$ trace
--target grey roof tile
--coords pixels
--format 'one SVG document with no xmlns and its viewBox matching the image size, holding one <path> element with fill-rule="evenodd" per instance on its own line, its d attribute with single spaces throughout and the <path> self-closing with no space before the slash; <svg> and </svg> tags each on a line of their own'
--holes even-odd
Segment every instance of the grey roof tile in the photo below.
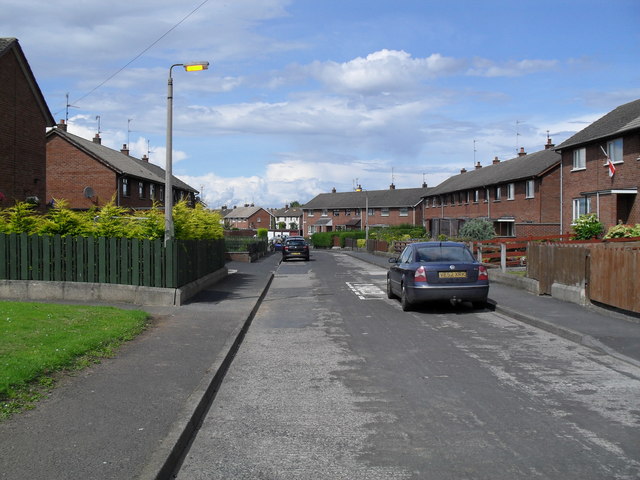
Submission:
<svg viewBox="0 0 640 480">
<path fill-rule="evenodd" d="M 318 195 L 304 205 L 302 209 L 334 209 L 365 208 L 367 203 L 370 208 L 391 207 L 413 207 L 419 204 L 422 198 L 430 189 L 425 187 L 423 188 L 399 189 L 375 190 L 368 190 L 347 192 L 325 193 Z"/>
<path fill-rule="evenodd" d="M 518 157 L 456 175 L 447 179 L 430 191 L 425 197 L 478 188 L 482 188 L 509 182 L 532 178 L 539 176 L 560 162 L 560 155 L 552 149 L 547 149 Z"/>
<path fill-rule="evenodd" d="M 624 133 L 640 129 L 640 99 L 619 106 L 568 139 L 556 147 L 556 151 L 576 146 L 593 142 L 598 140 L 621 135 Z"/>
</svg>

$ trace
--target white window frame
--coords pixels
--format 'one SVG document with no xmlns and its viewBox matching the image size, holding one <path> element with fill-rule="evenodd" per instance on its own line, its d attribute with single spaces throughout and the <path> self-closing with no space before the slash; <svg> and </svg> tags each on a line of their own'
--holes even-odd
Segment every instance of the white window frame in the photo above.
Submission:
<svg viewBox="0 0 640 480">
<path fill-rule="evenodd" d="M 591 201 L 590 197 L 580 197 L 572 200 L 572 222 L 574 222 L 578 219 L 580 215 L 590 213 L 591 211 Z"/>
<path fill-rule="evenodd" d="M 386 217 L 390 216 L 389 215 L 389 208 L 387 207 L 382 207 L 381 210 L 381 216 Z"/>
<path fill-rule="evenodd" d="M 495 187 L 494 196 L 494 201 L 500 201 L 502 196 L 502 188 L 501 186 L 497 186 Z"/>
<path fill-rule="evenodd" d="M 128 178 L 122 178 L 122 194 L 124 197 L 128 197 L 130 196 L 130 192 L 129 187 Z"/>
<path fill-rule="evenodd" d="M 406 217 L 409 215 L 408 208 L 409 207 L 400 207 L 399 210 L 399 216 L 402 217 Z"/>
<path fill-rule="evenodd" d="M 515 185 L 514 183 L 510 183 L 508 184 L 507 185 L 507 200 L 514 200 L 515 198 Z"/>
<path fill-rule="evenodd" d="M 311 209 L 307 211 L 307 216 L 310 217 L 314 217 L 314 211 L 315 210 Z"/>
<path fill-rule="evenodd" d="M 531 179 L 530 180 L 526 180 L 525 185 L 525 198 L 529 199 L 531 198 L 535 198 L 535 180 Z"/>
<path fill-rule="evenodd" d="M 616 164 L 623 163 L 623 138 L 617 138 L 607 142 L 607 146 L 606 150 L 608 155 L 612 162 L 612 163 Z"/>
<path fill-rule="evenodd" d="M 324 217 L 328 216 L 328 209 L 323 209 L 322 211 L 322 215 L 320 215 Z"/>
<path fill-rule="evenodd" d="M 474 198 L 473 203 L 479 203 L 479 190 L 477 189 L 475 190 L 474 191 Z"/>
<path fill-rule="evenodd" d="M 573 158 L 572 171 L 585 170 L 586 168 L 586 148 L 580 148 L 573 150 L 572 157 Z"/>
</svg>

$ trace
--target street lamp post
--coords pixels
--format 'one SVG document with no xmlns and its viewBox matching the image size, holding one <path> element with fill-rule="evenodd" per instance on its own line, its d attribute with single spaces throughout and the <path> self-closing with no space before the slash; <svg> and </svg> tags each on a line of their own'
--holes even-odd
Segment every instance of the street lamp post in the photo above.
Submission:
<svg viewBox="0 0 640 480">
<path fill-rule="evenodd" d="M 166 156 L 165 173 L 165 230 L 164 241 L 166 245 L 169 240 L 173 239 L 174 233 L 174 228 L 172 214 L 173 201 L 172 172 L 172 130 L 173 88 L 172 69 L 177 66 L 183 66 L 186 72 L 195 71 L 200 71 L 208 69 L 209 62 L 196 62 L 185 64 L 175 64 L 170 67 L 168 81 L 167 108 Z"/>
</svg>

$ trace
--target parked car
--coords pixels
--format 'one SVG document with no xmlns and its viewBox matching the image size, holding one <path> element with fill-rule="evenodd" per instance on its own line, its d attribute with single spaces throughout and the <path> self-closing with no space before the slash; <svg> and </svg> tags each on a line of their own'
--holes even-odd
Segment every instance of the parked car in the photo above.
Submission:
<svg viewBox="0 0 640 480">
<path fill-rule="evenodd" d="M 452 242 L 437 242 L 433 241 L 408 244 L 399 257 L 389 259 L 392 264 L 387 275 L 387 298 L 399 297 L 403 310 L 408 311 L 415 303 L 437 300 L 448 300 L 454 303 L 470 301 L 476 306 L 482 306 L 486 304 L 489 288 L 488 273 L 486 267 L 476 260 L 470 250 L 464 243 Z"/>
<path fill-rule="evenodd" d="M 309 246 L 304 237 L 293 236 L 287 238 L 284 242 L 282 248 L 282 260 L 285 261 L 290 258 L 303 258 L 308 261 L 310 257 Z"/>
</svg>

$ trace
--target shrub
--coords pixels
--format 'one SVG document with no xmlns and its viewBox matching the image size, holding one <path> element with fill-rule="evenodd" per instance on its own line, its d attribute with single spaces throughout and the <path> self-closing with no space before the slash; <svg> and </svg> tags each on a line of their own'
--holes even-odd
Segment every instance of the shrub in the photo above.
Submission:
<svg viewBox="0 0 640 480">
<path fill-rule="evenodd" d="M 636 224 L 635 227 L 630 225 L 619 224 L 614 226 L 610 228 L 604 237 L 605 239 L 614 238 L 629 238 L 640 237 L 640 224 Z"/>
<path fill-rule="evenodd" d="M 264 228 L 258 228 L 257 233 L 258 238 L 265 239 L 269 238 L 268 237 L 268 229 Z"/>
<path fill-rule="evenodd" d="M 589 240 L 597 237 L 603 233 L 604 228 L 603 224 L 599 221 L 597 216 L 594 212 L 590 214 L 583 214 L 576 220 L 573 226 L 574 234 L 572 238 L 576 240 Z"/>
<path fill-rule="evenodd" d="M 477 241 L 488 240 L 495 238 L 495 231 L 492 223 L 486 219 L 474 218 L 464 223 L 459 232 L 460 237 L 465 239 Z"/>
</svg>

